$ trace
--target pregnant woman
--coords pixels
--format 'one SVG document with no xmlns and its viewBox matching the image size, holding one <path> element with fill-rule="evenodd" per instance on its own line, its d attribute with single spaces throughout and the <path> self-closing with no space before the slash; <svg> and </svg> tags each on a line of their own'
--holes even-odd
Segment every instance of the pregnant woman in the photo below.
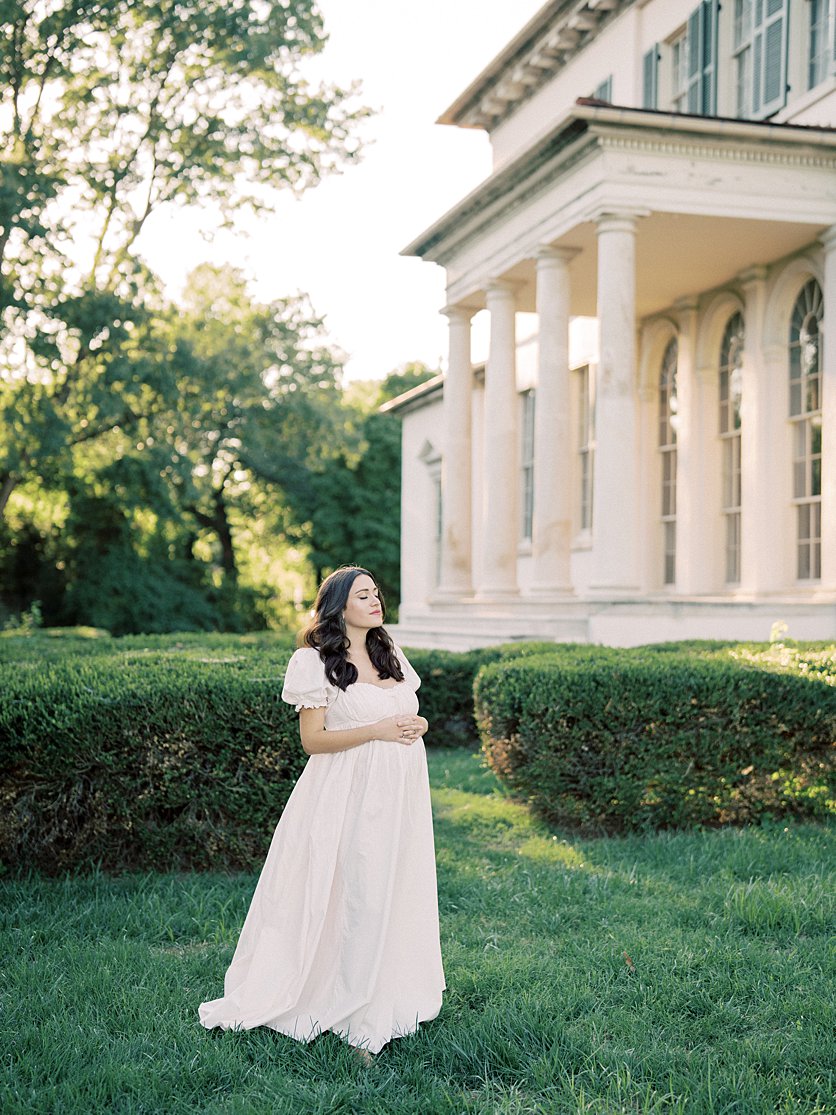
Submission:
<svg viewBox="0 0 836 1115">
<path fill-rule="evenodd" d="M 406 1035 L 439 1013 L 445 983 L 440 950 L 434 845 L 424 737 L 428 724 L 418 713 L 418 676 L 383 627 L 384 603 L 371 573 L 354 565 L 336 570 L 319 587 L 313 618 L 289 663 L 282 697 L 299 711 L 301 743 L 309 758 L 280 818 L 224 983 L 224 997 L 200 1004 L 200 1022 L 206 1027 L 245 1029 L 263 1025 L 305 1042 L 330 1029 L 352 1045 L 367 1063 L 391 1038 Z"/>
</svg>

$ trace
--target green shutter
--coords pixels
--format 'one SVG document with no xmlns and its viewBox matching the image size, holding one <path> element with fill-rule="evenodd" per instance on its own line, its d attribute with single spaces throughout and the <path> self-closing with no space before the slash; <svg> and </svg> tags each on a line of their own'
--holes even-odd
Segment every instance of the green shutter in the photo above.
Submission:
<svg viewBox="0 0 836 1115">
<path fill-rule="evenodd" d="M 702 115 L 712 115 L 716 113 L 716 73 L 718 0 L 703 0 L 689 17 L 687 32 L 687 59 L 688 77 L 687 100 L 689 112 Z"/>
<path fill-rule="evenodd" d="M 753 116 L 766 117 L 780 109 L 786 103 L 786 74 L 787 52 L 788 0 L 756 0 L 754 14 L 753 43 Z"/>
<path fill-rule="evenodd" d="M 658 109 L 658 54 L 657 43 L 643 55 L 643 108 Z"/>
</svg>

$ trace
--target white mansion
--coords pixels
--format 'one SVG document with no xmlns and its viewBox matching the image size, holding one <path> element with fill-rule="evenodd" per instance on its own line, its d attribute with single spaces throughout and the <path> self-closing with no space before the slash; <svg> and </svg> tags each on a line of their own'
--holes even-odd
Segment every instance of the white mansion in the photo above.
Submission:
<svg viewBox="0 0 836 1115">
<path fill-rule="evenodd" d="M 520 638 L 628 644 L 693 637 L 768 639 L 775 623 L 795 638 L 836 638 L 836 344 L 825 333 L 836 318 L 836 0 L 606 0 L 550 0 L 441 117 L 441 123 L 487 130 L 495 162 L 490 177 L 404 250 L 446 268 L 449 359 L 447 373 L 388 404 L 403 420 L 402 604 L 397 639 L 411 645 L 462 647 Z M 472 318 L 484 311 L 489 316 L 487 362 L 473 364 Z M 536 335 L 524 339 L 517 325 L 536 313 Z"/>
</svg>

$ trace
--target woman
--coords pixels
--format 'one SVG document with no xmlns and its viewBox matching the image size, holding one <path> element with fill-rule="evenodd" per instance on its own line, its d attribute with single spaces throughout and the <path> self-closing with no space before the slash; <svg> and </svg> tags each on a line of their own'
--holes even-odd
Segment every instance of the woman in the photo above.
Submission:
<svg viewBox="0 0 836 1115">
<path fill-rule="evenodd" d="M 224 985 L 224 997 L 199 1006 L 203 1026 L 246 1029 L 264 1025 L 305 1042 L 330 1029 L 356 1048 L 367 1063 L 391 1038 L 409 1033 L 439 1013 L 445 982 L 440 951 L 434 848 L 426 757 L 422 738 L 429 725 L 418 713 L 418 676 L 382 627 L 385 604 L 370 572 L 352 565 L 333 572 L 320 586 L 313 617 L 287 667 L 282 698 L 297 707 L 302 747 L 310 757 L 277 825 Z"/>
</svg>

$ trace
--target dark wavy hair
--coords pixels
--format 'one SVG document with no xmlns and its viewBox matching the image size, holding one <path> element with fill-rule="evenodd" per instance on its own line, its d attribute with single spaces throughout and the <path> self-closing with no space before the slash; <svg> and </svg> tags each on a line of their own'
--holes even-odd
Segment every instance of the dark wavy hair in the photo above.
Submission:
<svg viewBox="0 0 836 1115">
<path fill-rule="evenodd" d="M 347 658 L 349 643 L 346 633 L 343 615 L 352 586 L 357 577 L 365 574 L 374 581 L 379 593 L 382 613 L 385 618 L 385 604 L 382 593 L 373 575 L 367 569 L 353 565 L 339 568 L 329 575 L 322 583 L 317 594 L 312 622 L 299 635 L 299 645 L 317 649 L 325 667 L 326 675 L 331 683 L 343 690 L 358 680 L 358 669 Z M 382 627 L 369 628 L 366 637 L 366 646 L 372 663 L 381 679 L 404 680 L 403 672 L 396 654 L 393 640 Z"/>
</svg>

